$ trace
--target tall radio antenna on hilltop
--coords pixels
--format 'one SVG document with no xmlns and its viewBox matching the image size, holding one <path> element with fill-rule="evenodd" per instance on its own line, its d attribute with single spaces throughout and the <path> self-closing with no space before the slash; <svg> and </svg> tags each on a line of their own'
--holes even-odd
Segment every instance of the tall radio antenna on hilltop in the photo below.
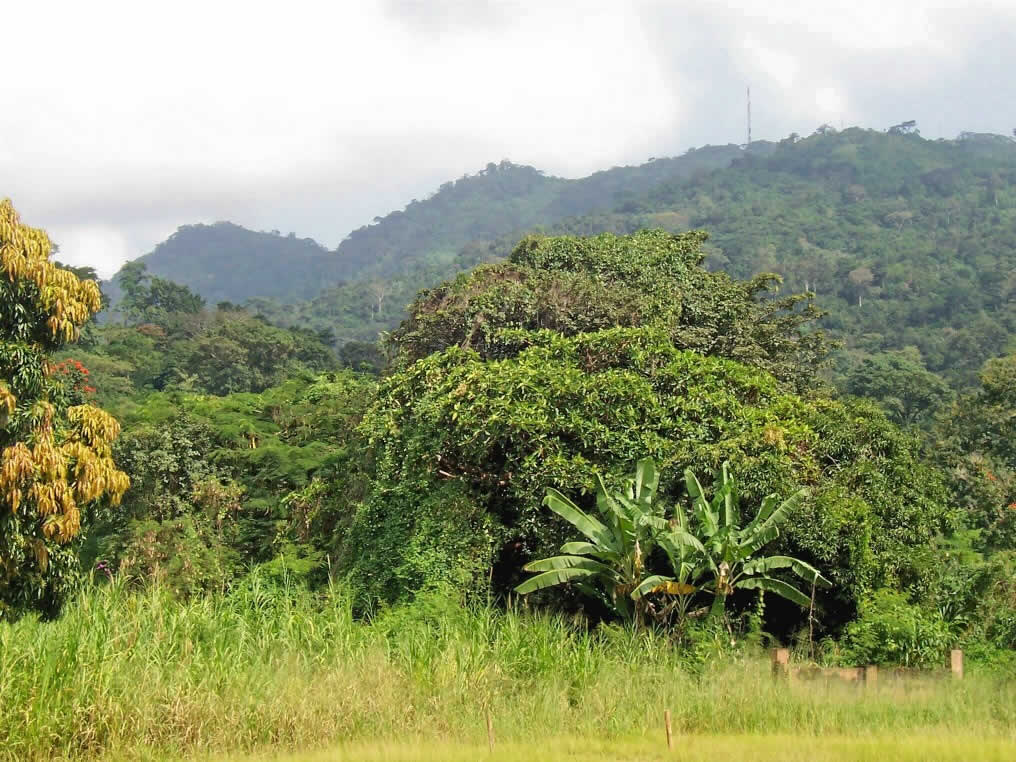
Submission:
<svg viewBox="0 0 1016 762">
<path fill-rule="evenodd" d="M 750 85 L 746 91 L 747 97 L 747 139 L 746 148 L 749 148 L 752 141 L 751 128 L 751 106 Z"/>
</svg>

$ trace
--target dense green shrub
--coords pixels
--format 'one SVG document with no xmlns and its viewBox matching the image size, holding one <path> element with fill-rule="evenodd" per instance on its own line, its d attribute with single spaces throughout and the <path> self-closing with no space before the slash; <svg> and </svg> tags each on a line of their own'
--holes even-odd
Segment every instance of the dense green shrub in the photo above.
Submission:
<svg viewBox="0 0 1016 762">
<path fill-rule="evenodd" d="M 144 582 L 169 576 L 168 585 L 182 594 L 230 583 L 252 564 L 272 562 L 272 568 L 316 582 L 324 582 L 336 533 L 349 522 L 354 506 L 366 492 L 364 448 L 356 429 L 374 387 L 372 378 L 347 371 L 307 379 L 294 379 L 258 394 L 234 394 L 224 397 L 176 392 L 151 394 L 129 414 L 130 427 L 116 455 L 135 483 L 118 518 L 100 527 L 88 546 L 84 561 L 89 565 L 102 561 Z"/>
<path fill-rule="evenodd" d="M 1016 353 L 1005 357 L 992 359 L 985 363 L 980 374 L 981 388 L 963 396 L 941 414 L 934 433 L 937 459 L 948 472 L 955 500 L 964 509 L 966 520 L 970 527 L 981 530 L 980 545 L 987 550 L 1010 550 L 1016 548 Z"/>
<path fill-rule="evenodd" d="M 994 652 L 991 658 L 996 658 L 999 653 L 1016 650 L 1016 551 L 997 552 L 987 557 L 970 551 L 969 544 L 977 532 L 964 532 L 949 544 L 940 555 L 927 589 L 920 598 L 923 605 L 937 610 L 953 631 L 965 650 Z"/>
<path fill-rule="evenodd" d="M 243 528 L 239 525 L 244 489 L 232 480 L 230 471 L 215 464 L 208 456 L 218 445 L 213 431 L 207 424 L 186 414 L 159 426 L 143 426 L 129 432 L 117 443 L 116 458 L 132 478 L 132 488 L 126 496 L 121 510 L 96 527 L 81 553 L 85 566 L 118 571 L 137 582 L 161 581 L 182 596 L 227 585 L 241 568 L 238 549 Z"/>
<path fill-rule="evenodd" d="M 240 569 L 239 556 L 201 516 L 185 515 L 160 521 L 147 519 L 131 522 L 120 537 L 118 570 L 130 581 L 145 584 L 161 584 L 178 596 L 187 596 L 223 588 L 232 582 Z M 98 570 L 105 570 L 106 566 L 102 565 Z"/>
<path fill-rule="evenodd" d="M 941 667 L 945 665 L 949 649 L 957 644 L 955 637 L 939 611 L 910 604 L 902 593 L 882 589 L 861 602 L 858 619 L 847 625 L 841 644 L 840 656 L 845 663 L 862 665 L 871 664 L 893 664 L 911 667 Z"/>
<path fill-rule="evenodd" d="M 813 496 L 788 526 L 784 548 L 828 572 L 837 589 L 820 601 L 830 625 L 849 618 L 856 598 L 881 585 L 901 585 L 926 573 L 919 561 L 948 517 L 939 477 L 920 463 L 918 443 L 895 428 L 874 405 L 797 397 L 764 372 L 726 360 L 676 348 L 666 332 L 657 328 L 618 328 L 566 337 L 550 332 L 514 333 L 519 352 L 507 359 L 484 359 L 477 352 L 456 347 L 434 354 L 384 379 L 362 427 L 376 458 L 374 491 L 354 520 L 341 568 L 369 597 L 400 598 L 429 583 L 426 569 L 488 572 L 499 590 L 518 582 L 518 569 L 533 556 L 546 554 L 566 539 L 566 527 L 539 508 L 544 489 L 556 485 L 581 504 L 589 502 L 596 471 L 617 485 L 632 461 L 649 454 L 669 478 L 660 487 L 673 500 L 682 496 L 675 477 L 687 466 L 709 472 L 729 458 L 747 499 L 758 500 L 772 492 L 787 494 L 810 485 Z M 435 533 L 435 510 L 452 523 Z"/>
</svg>

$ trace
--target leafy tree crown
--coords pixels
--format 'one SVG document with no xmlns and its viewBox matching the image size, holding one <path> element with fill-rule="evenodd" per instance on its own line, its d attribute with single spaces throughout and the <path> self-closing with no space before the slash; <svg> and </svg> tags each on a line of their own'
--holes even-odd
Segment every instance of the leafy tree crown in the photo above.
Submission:
<svg viewBox="0 0 1016 762">
<path fill-rule="evenodd" d="M 54 265 L 49 259 L 52 247 L 46 233 L 23 225 L 9 200 L 0 201 L 0 453 L 0 507 L 7 509 L 0 512 L 0 615 L 13 604 L 42 600 L 72 568 L 75 560 L 66 547 L 81 531 L 83 510 L 104 496 L 117 503 L 129 484 L 128 477 L 114 465 L 111 445 L 119 433 L 119 423 L 110 415 L 82 399 L 80 386 L 64 384 L 64 375 L 57 372 L 47 353 L 76 338 L 81 328 L 101 306 L 98 286 Z"/>
</svg>

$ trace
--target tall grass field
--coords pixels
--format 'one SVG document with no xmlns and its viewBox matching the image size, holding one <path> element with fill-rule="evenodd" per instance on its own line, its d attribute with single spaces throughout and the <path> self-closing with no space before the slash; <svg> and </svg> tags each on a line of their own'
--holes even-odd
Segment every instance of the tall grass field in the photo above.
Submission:
<svg viewBox="0 0 1016 762">
<path fill-rule="evenodd" d="M 159 588 L 136 594 L 116 583 L 88 589 L 53 622 L 26 619 L 0 626 L 0 758 L 13 760 L 178 758 L 323 760 L 328 759 L 706 759 L 722 752 L 755 759 L 1015 759 L 1016 690 L 1008 680 L 969 668 L 965 680 L 887 681 L 875 690 L 847 684 L 773 681 L 765 655 L 751 648 L 701 644 L 693 651 L 675 649 L 662 635 L 607 626 L 590 631 L 561 616 L 469 606 L 436 595 L 365 619 L 354 618 L 350 602 L 340 589 L 322 595 L 278 588 L 257 575 L 235 592 L 181 602 Z M 675 750 L 666 752 L 662 717 L 665 708 L 672 712 Z M 488 711 L 495 726 L 496 751 L 488 752 L 485 719 Z"/>
</svg>

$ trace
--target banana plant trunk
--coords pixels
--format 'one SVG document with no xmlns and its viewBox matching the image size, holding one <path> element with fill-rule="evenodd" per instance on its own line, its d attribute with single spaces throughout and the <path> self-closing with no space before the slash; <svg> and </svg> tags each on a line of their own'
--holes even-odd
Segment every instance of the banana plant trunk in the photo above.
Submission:
<svg viewBox="0 0 1016 762">
<path fill-rule="evenodd" d="M 725 606 L 727 595 L 723 593 L 716 593 L 709 614 L 710 618 L 723 617 L 725 614 Z"/>
</svg>

